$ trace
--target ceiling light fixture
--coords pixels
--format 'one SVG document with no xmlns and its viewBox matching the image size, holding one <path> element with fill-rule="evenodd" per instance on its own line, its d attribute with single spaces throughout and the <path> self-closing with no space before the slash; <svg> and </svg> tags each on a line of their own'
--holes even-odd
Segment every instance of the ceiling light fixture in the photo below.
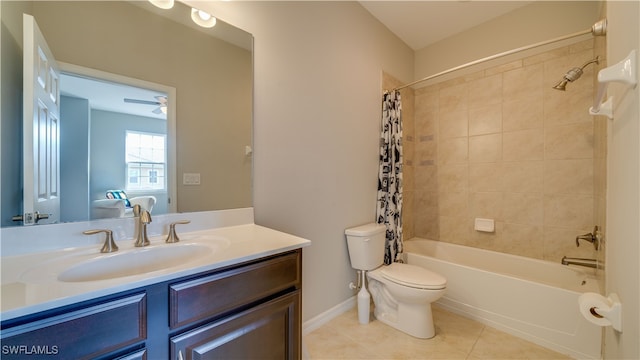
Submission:
<svg viewBox="0 0 640 360">
<path fill-rule="evenodd" d="M 171 9 L 174 5 L 174 0 L 149 0 L 150 3 L 159 8 L 167 10 L 167 9 Z"/>
<path fill-rule="evenodd" d="M 216 25 L 216 18 L 207 12 L 192 7 L 191 13 L 191 17 L 194 22 L 198 25 L 206 28 L 210 28 Z"/>
</svg>

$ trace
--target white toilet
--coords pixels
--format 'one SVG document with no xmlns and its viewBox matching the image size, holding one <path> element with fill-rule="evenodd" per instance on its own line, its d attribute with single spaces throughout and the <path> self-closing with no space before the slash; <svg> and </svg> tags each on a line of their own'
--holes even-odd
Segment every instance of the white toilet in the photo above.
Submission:
<svg viewBox="0 0 640 360">
<path fill-rule="evenodd" d="M 369 289 L 372 295 L 374 304 L 374 315 L 380 321 L 417 338 L 432 338 L 435 334 L 431 307 L 431 303 L 437 300 L 445 293 L 446 285 L 446 279 L 438 274 L 417 266 L 400 263 L 394 263 L 390 265 L 384 265 L 385 237 L 385 225 L 371 223 L 345 230 L 347 239 L 351 265 L 354 269 L 367 272 L 367 277 L 369 281 Z"/>
</svg>

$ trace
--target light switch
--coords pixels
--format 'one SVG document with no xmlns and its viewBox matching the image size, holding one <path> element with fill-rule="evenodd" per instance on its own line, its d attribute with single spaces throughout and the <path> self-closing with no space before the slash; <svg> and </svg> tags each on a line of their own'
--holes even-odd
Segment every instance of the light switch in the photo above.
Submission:
<svg viewBox="0 0 640 360">
<path fill-rule="evenodd" d="M 200 185 L 200 173 L 183 173 L 183 185 Z"/>
</svg>

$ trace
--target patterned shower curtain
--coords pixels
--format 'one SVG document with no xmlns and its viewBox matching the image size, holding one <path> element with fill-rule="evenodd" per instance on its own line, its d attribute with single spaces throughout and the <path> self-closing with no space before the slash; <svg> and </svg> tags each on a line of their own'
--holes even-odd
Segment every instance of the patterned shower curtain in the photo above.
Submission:
<svg viewBox="0 0 640 360">
<path fill-rule="evenodd" d="M 402 140 L 401 98 L 400 92 L 396 90 L 391 92 L 385 92 L 383 99 L 383 110 L 380 149 L 380 155 L 377 208 L 376 215 L 378 224 L 384 224 L 386 228 L 385 264 L 402 261 L 401 255 L 403 251 L 402 236 Z"/>
</svg>

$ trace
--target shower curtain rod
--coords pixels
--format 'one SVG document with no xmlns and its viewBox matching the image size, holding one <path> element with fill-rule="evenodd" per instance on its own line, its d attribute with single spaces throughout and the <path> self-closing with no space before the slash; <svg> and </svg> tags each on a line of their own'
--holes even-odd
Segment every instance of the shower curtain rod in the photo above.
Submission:
<svg viewBox="0 0 640 360">
<path fill-rule="evenodd" d="M 404 85 L 395 88 L 390 91 L 400 90 L 417 84 L 443 75 L 475 65 L 484 62 L 534 48 L 572 38 L 595 32 L 593 29 L 586 30 L 574 33 L 548 40 L 517 48 L 483 58 L 467 63 L 460 65 L 426 77 Z"/>
</svg>

